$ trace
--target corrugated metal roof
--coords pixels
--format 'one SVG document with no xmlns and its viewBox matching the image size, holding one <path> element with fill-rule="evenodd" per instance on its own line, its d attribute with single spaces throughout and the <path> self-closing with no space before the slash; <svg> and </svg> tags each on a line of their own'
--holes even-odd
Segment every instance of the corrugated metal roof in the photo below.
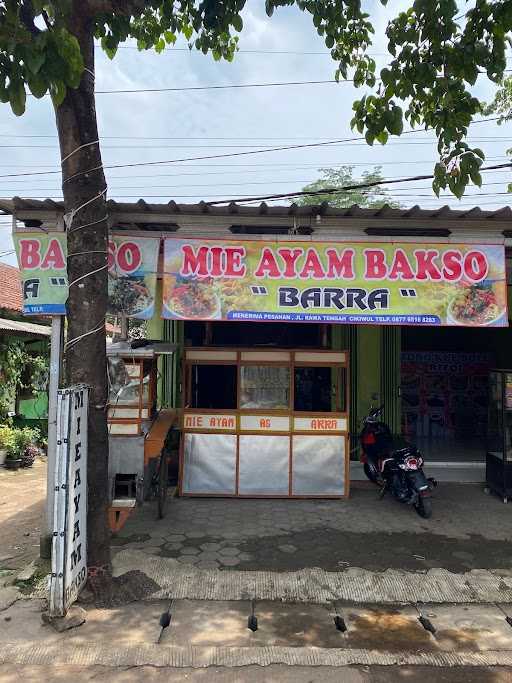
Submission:
<svg viewBox="0 0 512 683">
<path fill-rule="evenodd" d="M 259 216 L 274 217 L 297 216 L 314 217 L 318 215 L 329 217 L 380 218 L 387 220 L 391 218 L 408 218 L 454 220 L 458 219 L 471 220 L 507 221 L 512 219 L 512 210 L 509 205 L 492 211 L 483 210 L 478 207 L 460 209 L 452 209 L 448 206 L 430 209 L 423 209 L 418 205 L 408 208 L 396 208 L 385 205 L 380 208 L 362 208 L 356 205 L 343 209 L 331 207 L 327 202 L 318 205 L 300 206 L 294 204 L 283 206 L 269 205 L 262 201 L 259 205 L 246 205 L 233 202 L 223 206 L 211 205 L 204 201 L 194 204 L 179 204 L 173 201 L 163 204 L 151 204 L 142 199 L 133 203 L 123 203 L 110 200 L 106 203 L 111 214 L 148 213 L 148 223 L 150 215 L 208 214 L 215 216 Z M 61 215 L 64 211 L 63 201 L 26 199 L 15 197 L 11 199 L 0 199 L 0 209 L 12 216 L 24 211 L 54 212 Z"/>
<path fill-rule="evenodd" d="M 51 334 L 51 328 L 47 326 L 22 321 L 0 318 L 0 333 L 5 332 L 9 332 L 14 334 L 27 335 L 41 337 L 49 337 Z"/>
</svg>

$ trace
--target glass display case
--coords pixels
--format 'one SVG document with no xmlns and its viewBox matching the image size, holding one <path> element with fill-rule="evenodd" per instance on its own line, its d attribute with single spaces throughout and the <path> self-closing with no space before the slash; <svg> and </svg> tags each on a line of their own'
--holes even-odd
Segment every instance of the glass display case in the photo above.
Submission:
<svg viewBox="0 0 512 683">
<path fill-rule="evenodd" d="M 108 360 L 109 378 L 109 409 L 108 413 L 109 433 L 113 435 L 132 435 L 137 436 L 143 433 L 144 422 L 152 418 L 156 405 L 156 361 L 151 359 L 117 356 L 110 356 Z"/>
<path fill-rule="evenodd" d="M 185 384 L 180 465 L 180 494 L 197 496 L 306 497 L 345 497 L 349 492 L 348 459 L 348 353 L 343 351 L 274 349 L 236 349 L 205 347 L 188 347 L 184 353 L 184 372 Z"/>
<path fill-rule="evenodd" d="M 487 490 L 494 492 L 502 498 L 504 502 L 508 502 L 508 498 L 512 495 L 512 370 L 492 370 L 489 375 L 489 405 L 487 435 L 486 478 Z"/>
</svg>

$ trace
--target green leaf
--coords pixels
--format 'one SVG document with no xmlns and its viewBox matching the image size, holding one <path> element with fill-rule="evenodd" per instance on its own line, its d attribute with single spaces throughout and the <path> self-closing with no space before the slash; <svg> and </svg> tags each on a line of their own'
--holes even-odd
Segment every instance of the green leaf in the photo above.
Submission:
<svg viewBox="0 0 512 683">
<path fill-rule="evenodd" d="M 372 146 L 374 142 L 375 138 L 374 134 L 369 131 L 367 131 L 365 135 L 365 138 L 368 145 Z"/>
<path fill-rule="evenodd" d="M 481 187 L 482 183 L 482 177 L 479 171 L 475 170 L 471 170 L 473 171 L 470 171 L 470 177 L 473 184 L 479 187 Z"/>
<path fill-rule="evenodd" d="M 234 28 L 237 32 L 241 32 L 243 28 L 243 21 L 241 16 L 239 15 L 234 15 L 232 20 L 232 24 Z"/>
<path fill-rule="evenodd" d="M 35 74 L 27 77 L 27 83 L 31 93 L 35 97 L 39 99 L 43 97 L 47 93 L 48 87 L 46 80 L 39 74 Z"/>
<path fill-rule="evenodd" d="M 11 83 L 8 89 L 9 93 L 9 100 L 13 113 L 17 116 L 21 116 L 25 112 L 26 98 L 26 93 L 24 85 L 22 81 L 18 81 Z"/>
<path fill-rule="evenodd" d="M 55 107 L 59 107 L 65 99 L 67 90 L 66 85 L 61 81 L 56 81 L 50 85 L 50 94 L 52 98 L 53 103 Z"/>
<path fill-rule="evenodd" d="M 3 103 L 8 103 L 9 101 L 9 93 L 4 84 L 0 80 L 0 102 Z"/>
<path fill-rule="evenodd" d="M 46 57 L 43 51 L 33 51 L 26 55 L 24 59 L 28 69 L 32 74 L 37 74 L 41 68 L 45 61 Z"/>
<path fill-rule="evenodd" d="M 392 76 L 391 72 L 389 69 L 385 68 L 381 70 L 380 74 L 382 82 L 386 85 L 390 83 Z"/>
<path fill-rule="evenodd" d="M 163 52 L 166 48 L 166 43 L 163 37 L 162 37 L 156 42 L 154 47 L 156 52 L 159 54 Z"/>
<path fill-rule="evenodd" d="M 117 43 L 112 40 L 112 36 L 106 36 L 101 39 L 101 46 L 103 50 L 110 60 L 114 59 L 117 52 Z"/>
</svg>

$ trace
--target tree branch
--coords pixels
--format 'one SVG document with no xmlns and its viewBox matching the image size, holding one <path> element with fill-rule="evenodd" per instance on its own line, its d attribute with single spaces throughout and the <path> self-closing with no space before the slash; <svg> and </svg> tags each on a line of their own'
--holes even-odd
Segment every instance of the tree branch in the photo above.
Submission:
<svg viewBox="0 0 512 683">
<path fill-rule="evenodd" d="M 34 22 L 34 12 L 32 2 L 31 0 L 24 0 L 21 5 L 19 15 L 21 20 L 25 26 L 32 35 L 37 36 L 41 31 L 37 27 Z"/>
<path fill-rule="evenodd" d="M 84 5 L 83 10 L 89 17 L 93 17 L 96 15 L 117 13 L 126 16 L 141 14 L 147 7 L 147 2 L 144 0 L 88 0 L 82 4 Z"/>
<path fill-rule="evenodd" d="M 51 23 L 50 19 L 46 11 L 43 8 L 42 13 L 42 14 L 46 27 L 47 25 L 48 30 L 51 30 L 53 27 Z"/>
</svg>

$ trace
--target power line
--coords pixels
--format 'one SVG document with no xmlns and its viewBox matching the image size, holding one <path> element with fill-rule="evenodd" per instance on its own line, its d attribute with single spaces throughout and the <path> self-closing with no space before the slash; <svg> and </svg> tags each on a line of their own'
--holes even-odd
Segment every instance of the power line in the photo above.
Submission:
<svg viewBox="0 0 512 683">
<path fill-rule="evenodd" d="M 120 150 L 139 149 L 150 150 L 173 149 L 217 149 L 236 148 L 234 149 L 261 147 L 259 148 L 273 147 L 273 145 L 255 144 L 223 144 L 219 145 L 203 144 L 198 145 L 160 145 L 156 146 L 138 145 L 120 145 L 114 146 L 102 145 L 102 150 Z M 58 145 L 4 145 L 0 144 L 0 149 L 58 149 Z M 393 146 L 430 145 L 434 144 L 430 140 L 414 141 L 391 141 L 386 143 L 386 147 Z M 352 142 L 342 143 L 331 142 L 326 143 L 333 147 L 350 146 L 355 146 L 366 147 L 367 145 L 364 139 L 359 139 Z M 510 141 L 510 137 L 476 137 L 470 139 L 475 142 L 498 142 L 506 140 Z"/>
<path fill-rule="evenodd" d="M 110 187 L 120 180 L 132 181 L 138 179 L 151 181 L 162 178 L 181 178 L 210 176 L 219 177 L 236 175 L 243 177 L 253 175 L 264 175 L 269 172 L 295 172 L 315 170 L 319 175 L 323 169 L 341 170 L 348 166 L 359 168 L 367 166 L 371 170 L 364 170 L 363 174 L 372 173 L 375 166 L 390 166 L 411 164 L 416 166 L 416 162 L 407 162 L 383 162 L 377 165 L 373 163 L 363 164 L 344 164 L 340 165 L 324 162 L 302 166 L 296 166 L 292 164 L 287 165 L 283 168 L 278 164 L 253 168 L 241 165 L 218 165 L 222 168 L 230 168 L 234 170 L 221 170 L 168 173 L 142 174 L 108 175 L 108 183 Z M 31 181 L 32 177 L 23 177 L 19 179 L 8 179 L 3 181 L 2 185 L 6 190 L 15 191 L 19 188 L 24 189 L 26 183 Z M 194 165 L 189 166 L 176 164 L 176 168 L 183 168 L 216 169 L 217 165 L 206 166 Z M 39 177 L 36 182 L 43 184 L 55 184 L 55 177 L 43 178 Z M 507 162 L 507 157 L 496 157 L 488 156 L 486 162 L 499 161 Z M 436 159 L 425 162 L 418 162 L 420 166 L 436 164 Z M 494 171 L 498 173 L 505 173 L 509 170 L 505 168 Z M 324 180 L 323 176 L 318 175 L 314 180 Z M 18 186 L 11 189 L 11 185 Z"/>
<path fill-rule="evenodd" d="M 322 51 L 281 50 L 255 49 L 238 49 L 235 54 L 253 54 L 276 55 L 282 55 L 311 56 L 315 55 L 332 57 L 330 52 L 327 48 Z M 201 52 L 190 48 L 166 47 L 163 52 L 179 52 L 204 56 Z M 390 52 L 367 52 L 366 55 L 373 57 L 391 57 Z M 136 46 L 119 46 L 117 50 L 131 50 L 139 52 L 152 52 L 148 50 L 141 50 Z M 94 46 L 104 54 L 100 44 Z M 461 15 L 453 20 L 461 19 L 465 15 Z"/>
<path fill-rule="evenodd" d="M 424 180 L 429 180 L 434 178 L 433 174 L 426 174 L 397 179 L 386 179 L 350 185 L 339 188 L 327 188 L 315 191 L 302 191 L 298 192 L 277 194 L 255 197 L 246 197 L 241 200 L 236 201 L 266 201 L 272 199 L 279 199 L 294 198 L 304 196 L 315 196 L 329 194 L 334 195 L 338 193 L 365 188 L 376 187 L 381 185 L 390 184 L 405 183 Z M 504 168 L 512 168 L 512 163 L 507 163 L 493 166 L 483 167 L 479 169 L 482 172 Z M 222 201 L 207 202 L 208 204 L 213 205 L 229 203 L 233 200 L 226 199 Z"/>
<path fill-rule="evenodd" d="M 315 169 L 319 172 L 322 168 L 339 169 L 350 167 L 378 167 L 388 165 L 422 165 L 435 163 L 436 159 L 425 160 L 362 162 L 348 162 L 344 164 L 332 164 L 326 161 L 312 164 L 302 164 L 296 167 L 296 162 L 270 162 L 263 164 L 177 164 L 175 165 L 187 169 L 198 168 L 203 169 L 226 168 L 232 168 L 237 170 L 185 173 L 164 174 L 109 176 L 109 181 L 123 179 L 131 180 L 139 178 L 146 179 L 189 176 L 225 175 L 257 173 L 262 173 L 266 170 L 271 169 L 278 170 L 282 167 L 286 167 L 281 170 L 297 171 Z M 25 183 L 28 179 L 4 181 L 4 184 Z M 486 157 L 487 161 L 494 161 L 505 160 L 507 157 Z M 54 182 L 54 179 L 42 180 L 40 182 Z M 509 169 L 500 169 L 504 172 Z"/>
<path fill-rule="evenodd" d="M 283 87 L 292 86 L 317 85 L 348 83 L 353 83 L 353 79 L 341 79 L 337 81 L 334 79 L 326 80 L 295 81 L 279 82 L 260 83 L 240 84 L 212 85 L 204 86 L 188 86 L 161 88 L 128 89 L 108 90 L 97 90 L 96 95 L 115 94 L 161 93 L 170 92 L 181 92 L 211 90 L 239 89 L 254 88 Z"/>
<path fill-rule="evenodd" d="M 353 83 L 355 79 L 327 79 L 325 80 L 293 81 L 261 83 L 237 84 L 197 86 L 186 86 L 159 88 L 122 89 L 110 90 L 96 90 L 95 95 L 126 94 L 140 94 L 197 91 L 238 89 L 279 87 L 334 84 Z M 504 72 L 511 72 L 512 69 L 505 69 Z M 484 75 L 485 72 L 478 72 Z M 26 94 L 32 96 L 30 92 Z"/>
<path fill-rule="evenodd" d="M 342 143 L 364 140 L 364 137 L 360 136 L 352 138 L 335 140 L 326 142 L 302 144 L 283 146 L 239 152 L 227 153 L 215 155 L 208 155 L 196 157 L 187 157 L 178 159 L 144 162 L 135 162 L 123 164 L 116 164 L 104 165 L 78 172 L 65 179 L 65 182 L 85 174 L 92 173 L 97 170 L 103 170 L 119 168 L 130 168 L 144 166 L 152 166 L 165 165 L 190 161 L 196 161 L 225 158 L 229 158 L 280 151 L 286 151 L 300 149 L 324 147 Z M 16 174 L 1 174 L 0 178 L 18 177 L 40 175 L 60 174 L 62 170 L 58 170 L 41 172 L 27 172 Z M 402 132 L 402 135 L 406 135 L 419 132 L 416 129 Z M 500 117 L 492 117 L 486 120 L 496 120 Z"/>
<path fill-rule="evenodd" d="M 255 137 L 245 136 L 198 137 L 190 136 L 137 136 L 127 135 L 125 136 L 100 136 L 100 140 L 149 140 L 147 141 L 169 140 L 182 141 L 182 140 L 205 141 L 235 141 L 233 140 L 261 142 L 265 140 L 280 141 L 315 141 L 319 142 L 332 140 L 332 136 L 327 137 L 314 135 L 306 136 L 259 136 Z M 0 138 L 12 138 L 33 139 L 35 138 L 58 139 L 58 135 L 32 134 L 28 134 L 5 133 L 0 135 Z M 497 136 L 468 136 L 469 139 L 481 141 L 488 140 L 510 140 L 510 136 Z M 124 145 L 110 147 L 114 149 L 119 149 L 124 148 Z M 421 129 L 414 131 L 420 134 L 428 131 Z M 496 119 L 486 119 L 486 121 L 494 120 Z M 32 148 L 32 145 L 26 146 Z"/>
<path fill-rule="evenodd" d="M 249 151 L 197 157 L 193 157 L 171 160 L 144 162 L 136 162 L 125 164 L 105 165 L 75 174 L 66 180 L 85 174 L 93 172 L 102 168 L 105 170 L 116 168 L 128 168 L 142 166 L 150 166 L 163 165 L 181 162 L 222 158 L 243 156 L 255 154 L 306 148 L 329 146 L 333 144 L 359 140 L 364 138 L 357 137 L 348 139 L 336 140 L 328 142 L 283 146 Z M 17 174 L 6 174 L 0 175 L 0 178 L 15 177 L 38 175 L 60 174 L 62 170 L 42 172 L 28 172 Z"/>
<path fill-rule="evenodd" d="M 337 79 L 302 81 L 277 82 L 263 83 L 237 84 L 198 86 L 170 87 L 166 88 L 117 89 L 119 90 L 97 90 L 96 95 L 119 94 L 159 93 L 172 92 L 202 91 L 207 90 L 241 89 L 252 88 L 285 87 L 290 86 L 317 85 L 353 83 L 355 79 Z M 512 69 L 505 69 L 504 72 L 510 72 Z M 486 72 L 478 72 L 483 74 Z"/>
<path fill-rule="evenodd" d="M 197 184 L 163 185 L 158 185 L 152 184 L 147 186 L 135 185 L 137 186 L 109 184 L 109 194 L 115 194 L 115 190 L 143 190 L 147 189 L 151 190 L 162 189 L 207 188 L 232 187 L 242 187 L 258 185 L 265 185 L 288 184 L 297 183 L 304 186 L 316 182 L 319 178 L 315 178 L 308 180 L 295 179 L 279 180 L 270 180 L 234 183 Z M 61 192 L 61 188 L 23 188 L 24 192 Z M 486 182 L 482 183 L 481 187 L 488 186 L 502 186 L 508 182 L 504 178 L 502 181 L 490 182 Z M 403 188 L 399 188 L 405 190 L 420 190 L 429 189 L 429 186 L 419 186 L 421 187 Z M 394 180 L 401 176 L 392 176 L 387 179 Z"/>
<path fill-rule="evenodd" d="M 314 55 L 331 56 L 330 52 L 327 48 L 323 51 L 305 51 L 283 50 L 252 50 L 240 49 L 236 51 L 236 54 L 256 54 L 279 55 L 287 54 L 294 55 L 305 55 L 309 56 Z M 188 48 L 169 47 L 164 49 L 164 52 L 185 52 L 191 54 L 199 54 L 203 56 L 201 52 Z M 138 52 L 149 52 L 147 51 L 142 51 L 136 46 L 119 46 L 117 50 L 134 50 Z M 366 53 L 370 56 L 389 56 L 389 53 Z M 100 45 L 95 45 L 96 49 L 100 49 L 103 52 Z"/>
</svg>

